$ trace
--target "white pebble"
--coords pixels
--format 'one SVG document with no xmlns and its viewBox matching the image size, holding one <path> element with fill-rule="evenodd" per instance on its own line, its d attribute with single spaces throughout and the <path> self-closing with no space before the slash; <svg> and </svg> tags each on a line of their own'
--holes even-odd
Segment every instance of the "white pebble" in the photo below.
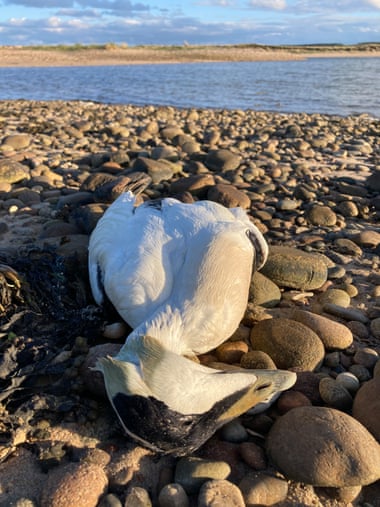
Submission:
<svg viewBox="0 0 380 507">
<path fill-rule="evenodd" d="M 336 382 L 345 387 L 348 391 L 352 393 L 356 392 L 359 388 L 360 387 L 360 383 L 358 379 L 353 373 L 349 372 L 343 372 L 339 374 L 338 374 L 336 378 Z"/>
<path fill-rule="evenodd" d="M 125 323 L 121 322 L 115 322 L 115 323 L 107 325 L 104 327 L 103 336 L 111 340 L 117 340 L 117 339 L 125 337 L 127 333 L 127 328 Z"/>
</svg>

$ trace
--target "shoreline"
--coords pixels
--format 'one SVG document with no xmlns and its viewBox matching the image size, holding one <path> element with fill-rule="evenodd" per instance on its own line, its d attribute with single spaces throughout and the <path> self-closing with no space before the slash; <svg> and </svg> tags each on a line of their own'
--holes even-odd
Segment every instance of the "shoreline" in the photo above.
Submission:
<svg viewBox="0 0 380 507">
<path fill-rule="evenodd" d="M 190 63 L 277 61 L 305 60 L 311 58 L 339 58 L 380 57 L 380 48 L 372 46 L 368 49 L 359 49 L 355 47 L 345 47 L 321 48 L 296 46 L 292 47 L 240 46 L 200 46 L 178 47 L 121 47 L 113 46 L 101 48 L 82 48 L 76 49 L 68 47 L 60 48 L 0 47 L 0 67 L 53 67 L 76 66 L 99 66 Z"/>
<path fill-rule="evenodd" d="M 212 485 L 228 505 L 247 505 L 264 490 L 265 502 L 290 507 L 297 505 L 323 505 L 327 507 L 350 507 L 374 504 L 380 493 L 379 468 L 372 457 L 356 449 L 373 449 L 378 452 L 370 431 L 380 432 L 380 425 L 369 431 L 367 414 L 374 414 L 380 422 L 376 377 L 380 370 L 373 365 L 380 353 L 380 289 L 378 224 L 380 216 L 380 154 L 377 140 L 378 122 L 367 117 L 331 118 L 323 114 L 261 112 L 106 104 L 77 101 L 38 101 L 21 99 L 0 101 L 0 229 L 2 270 L 0 280 L 0 329 L 4 359 L 2 430 L 5 437 L 0 444 L 0 491 L 4 492 L 2 505 L 70 506 L 104 504 L 135 505 L 134 487 L 155 506 L 174 481 L 189 506 L 201 505 L 202 491 Z M 284 369 L 294 368 L 294 358 L 303 364 L 296 366 L 299 384 L 263 414 L 245 416 L 228 427 L 240 432 L 239 441 L 227 426 L 196 451 L 181 459 L 212 466 L 212 476 L 205 475 L 203 490 L 196 474 L 179 468 L 184 461 L 152 453 L 126 438 L 105 395 L 103 382 L 92 370 L 97 357 L 117 354 L 127 332 L 121 320 L 108 308 L 100 309 L 93 300 L 88 283 L 88 243 L 91 232 L 109 204 L 133 182 L 132 174 L 152 178 L 142 195 L 145 200 L 174 196 L 188 203 L 208 199 L 228 207 L 242 206 L 273 248 L 278 248 L 271 270 L 256 277 L 245 315 L 223 355 L 223 346 L 200 358 L 205 366 L 222 365 L 226 370 L 252 357 L 254 329 L 268 319 L 278 320 L 270 339 L 280 340 L 280 324 L 295 333 L 300 344 L 305 332 L 308 345 L 291 354 L 284 339 L 278 358 Z M 267 443 L 286 412 L 299 410 L 300 431 L 284 424 L 285 457 L 294 448 L 298 454 L 289 467 L 277 474 L 279 465 L 269 459 Z M 362 385 L 373 386 L 363 407 L 350 416 L 356 391 L 341 404 L 335 372 L 351 373 L 360 391 Z M 333 464 L 337 474 L 321 489 L 319 477 L 331 469 L 331 449 L 339 448 Z M 320 382 L 330 381 L 327 402 L 320 396 Z M 345 442 L 340 437 L 342 423 L 349 420 Z M 250 431 L 263 433 L 260 445 Z M 268 500 L 268 477 L 275 480 Z M 357 466 L 347 470 L 346 463 L 355 458 Z M 317 335 L 315 321 L 326 327 Z M 328 447 L 318 443 L 328 434 Z M 315 320 L 294 320 L 300 314 Z M 300 438 L 309 445 L 296 445 Z M 329 337 L 325 346 L 320 335 Z M 304 412 L 313 409 L 313 417 Z"/>
</svg>

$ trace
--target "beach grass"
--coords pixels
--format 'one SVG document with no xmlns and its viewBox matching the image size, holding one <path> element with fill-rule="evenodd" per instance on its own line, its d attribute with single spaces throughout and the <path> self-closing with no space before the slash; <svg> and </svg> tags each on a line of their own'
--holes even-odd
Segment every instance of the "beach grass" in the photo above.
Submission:
<svg viewBox="0 0 380 507">
<path fill-rule="evenodd" d="M 380 42 L 371 42 L 349 45 L 335 43 L 327 44 L 289 45 L 267 45 L 252 43 L 247 44 L 193 45 L 185 42 L 180 45 L 142 45 L 130 46 L 126 43 L 119 43 L 110 42 L 103 44 L 70 44 L 18 46 L 0 46 L 0 67 L 61 66 L 82 65 L 118 65 L 152 63 L 218 62 L 286 60 L 298 60 L 316 57 L 380 57 Z"/>
</svg>

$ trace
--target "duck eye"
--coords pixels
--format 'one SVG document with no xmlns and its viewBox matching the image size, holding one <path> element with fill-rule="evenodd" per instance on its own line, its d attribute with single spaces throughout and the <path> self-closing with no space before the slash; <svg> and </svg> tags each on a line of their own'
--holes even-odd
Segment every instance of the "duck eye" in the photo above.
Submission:
<svg viewBox="0 0 380 507">
<path fill-rule="evenodd" d="M 269 383 L 265 384 L 263 384 L 257 387 L 256 390 L 257 391 L 259 391 L 267 388 L 270 387 L 271 384 Z"/>
</svg>

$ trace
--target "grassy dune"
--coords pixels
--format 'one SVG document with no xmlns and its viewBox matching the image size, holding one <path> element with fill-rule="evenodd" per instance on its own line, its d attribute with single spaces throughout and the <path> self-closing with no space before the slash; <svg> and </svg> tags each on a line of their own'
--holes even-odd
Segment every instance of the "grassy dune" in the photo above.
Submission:
<svg viewBox="0 0 380 507">
<path fill-rule="evenodd" d="M 73 45 L 33 46 L 0 46 L 0 66 L 6 67 L 17 66 L 59 66 L 82 65 L 119 65 L 139 63 L 165 63 L 188 62 L 281 60 L 290 60 L 317 57 L 380 56 L 380 43 L 375 42 L 352 45 L 330 44 L 294 45 L 281 45 L 275 46 L 255 44 L 223 45 L 191 45 L 187 44 L 172 46 L 153 45 L 145 46 L 133 46 L 111 43 L 95 45 L 87 45 L 77 44 Z"/>
</svg>

